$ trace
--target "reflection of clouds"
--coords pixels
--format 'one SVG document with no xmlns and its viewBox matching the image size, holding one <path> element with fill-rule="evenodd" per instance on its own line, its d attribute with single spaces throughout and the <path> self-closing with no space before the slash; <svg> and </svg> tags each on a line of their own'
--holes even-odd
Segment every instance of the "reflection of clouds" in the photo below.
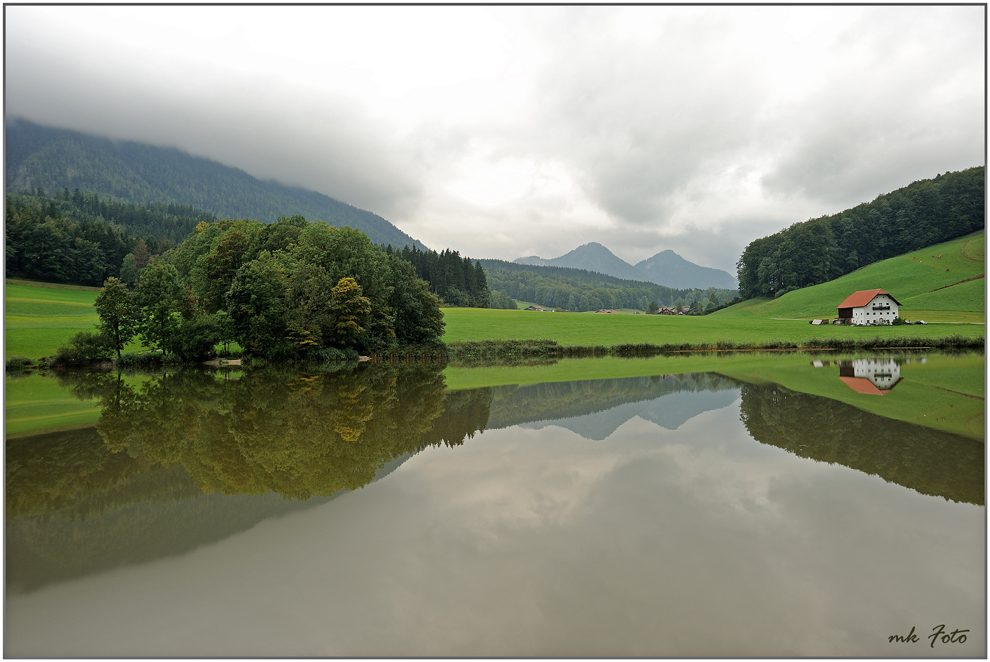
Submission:
<svg viewBox="0 0 990 662">
<path fill-rule="evenodd" d="M 423 459 L 413 458 L 409 468 L 427 482 L 443 482 L 456 488 L 458 498 L 444 505 L 452 516 L 464 517 L 472 529 L 482 533 L 494 528 L 536 527 L 547 525 L 561 525 L 574 520 L 594 487 L 613 471 L 622 458 L 613 454 L 603 454 L 597 446 L 558 428 L 537 433 L 517 428 L 485 433 L 486 439 L 497 438 L 482 453 L 471 444 L 456 452 Z"/>
<path fill-rule="evenodd" d="M 939 623 L 971 629 L 969 643 L 954 654 L 981 656 L 984 636 L 984 509 L 925 496 L 841 466 L 811 461 L 752 441 L 732 408 L 705 413 L 674 432 L 634 419 L 604 442 L 587 441 L 558 427 L 535 431 L 512 428 L 481 433 L 461 447 L 427 449 L 379 482 L 307 512 L 266 521 L 247 532 L 189 554 L 47 587 L 33 594 L 6 596 L 6 654 L 32 650 L 47 655 L 601 656 L 847 656 L 934 655 L 926 648 L 892 651 L 886 637 L 916 627 L 923 634 Z"/>
</svg>

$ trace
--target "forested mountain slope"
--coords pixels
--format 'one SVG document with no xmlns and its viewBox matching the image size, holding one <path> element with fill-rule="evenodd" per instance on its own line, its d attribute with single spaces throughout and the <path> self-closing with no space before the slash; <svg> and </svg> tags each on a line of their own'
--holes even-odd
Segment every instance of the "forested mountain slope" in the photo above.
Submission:
<svg viewBox="0 0 990 662">
<path fill-rule="evenodd" d="M 312 221 L 321 220 L 335 226 L 348 226 L 362 231 L 379 245 L 426 247 L 381 217 L 318 193 L 257 179 L 240 170 L 176 150 L 127 141 L 116 141 L 72 131 L 42 127 L 23 120 L 12 120 L 5 125 L 6 187 L 8 192 L 42 189 L 49 195 L 59 194 L 65 189 L 96 193 L 135 203 L 174 203 L 196 207 L 222 218 L 242 219 L 247 218 L 269 223 L 281 216 L 301 215 Z"/>
<path fill-rule="evenodd" d="M 215 216 L 189 206 L 160 203 L 139 205 L 100 198 L 96 193 L 65 193 L 57 196 L 7 194 L 5 201 L 5 276 L 50 282 L 100 286 L 109 276 L 121 276 L 124 281 L 134 280 L 123 273 L 124 258 L 131 253 L 135 269 L 143 268 L 151 256 L 159 254 L 186 238 L 199 223 L 215 221 Z"/>
<path fill-rule="evenodd" d="M 929 180 L 922 180 L 840 213 L 795 224 L 773 235 L 752 241 L 746 248 L 737 264 L 740 294 L 743 299 L 780 296 L 785 292 L 829 281 L 864 266 L 980 230 L 985 228 L 985 167 L 979 166 L 962 171 L 946 173 Z"/>
<path fill-rule="evenodd" d="M 922 319 L 930 320 L 948 315 L 957 320 L 980 321 L 985 313 L 985 230 L 970 235 L 927 247 L 873 264 L 831 281 L 790 292 L 778 298 L 750 300 L 712 314 L 720 316 L 750 315 L 783 318 L 837 317 L 836 307 L 852 292 L 880 288 L 892 294 L 900 303 L 900 317 L 912 320 Z"/>
</svg>

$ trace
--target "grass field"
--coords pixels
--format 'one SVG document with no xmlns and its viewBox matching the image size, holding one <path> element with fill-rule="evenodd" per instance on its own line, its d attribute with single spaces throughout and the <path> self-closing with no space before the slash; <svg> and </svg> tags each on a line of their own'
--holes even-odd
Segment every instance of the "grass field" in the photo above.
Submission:
<svg viewBox="0 0 990 662">
<path fill-rule="evenodd" d="M 93 306 L 100 288 L 58 285 L 7 279 L 5 286 L 5 359 L 15 356 L 23 356 L 34 359 L 52 355 L 74 335 L 80 331 L 94 331 L 99 319 Z M 139 343 L 133 342 L 124 351 L 139 351 L 141 347 Z"/>
<path fill-rule="evenodd" d="M 5 286 L 5 359 L 14 356 L 24 356 L 35 359 L 52 354 L 78 331 L 92 330 L 99 320 L 93 307 L 98 288 L 52 286 L 8 279 Z"/>
<path fill-rule="evenodd" d="M 968 337 L 983 336 L 985 327 L 981 324 L 963 323 L 935 323 L 923 326 L 858 327 L 812 326 L 805 320 L 782 320 L 752 315 L 721 316 L 717 314 L 702 317 L 686 316 L 610 315 L 590 313 L 547 313 L 520 311 L 458 308 L 445 310 L 445 342 L 460 341 L 546 339 L 554 340 L 563 345 L 595 345 L 610 346 L 627 343 L 672 344 L 714 342 L 725 340 L 741 343 L 775 340 L 799 342 L 815 337 L 865 339 L 877 337 L 926 337 L 935 338 L 958 334 Z"/>
</svg>

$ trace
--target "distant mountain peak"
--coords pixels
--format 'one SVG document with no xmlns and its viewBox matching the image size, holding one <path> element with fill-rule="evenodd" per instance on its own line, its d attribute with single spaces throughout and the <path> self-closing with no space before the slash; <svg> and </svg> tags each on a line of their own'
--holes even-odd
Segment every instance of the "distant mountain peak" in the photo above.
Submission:
<svg viewBox="0 0 990 662">
<path fill-rule="evenodd" d="M 557 258 L 546 259 L 535 255 L 517 258 L 514 262 L 522 265 L 568 267 L 601 273 L 621 279 L 654 283 L 677 289 L 704 289 L 711 287 L 735 289 L 738 285 L 735 279 L 727 272 L 694 264 L 668 248 L 634 266 L 617 257 L 609 248 L 597 242 L 588 242 Z"/>
</svg>

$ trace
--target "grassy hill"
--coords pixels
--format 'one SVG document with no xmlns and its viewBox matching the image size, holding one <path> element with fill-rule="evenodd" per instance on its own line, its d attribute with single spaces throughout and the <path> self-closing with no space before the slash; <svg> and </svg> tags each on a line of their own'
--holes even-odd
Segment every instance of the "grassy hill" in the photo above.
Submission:
<svg viewBox="0 0 990 662">
<path fill-rule="evenodd" d="M 789 319 L 833 318 L 837 316 L 836 306 L 854 291 L 881 288 L 893 295 L 901 304 L 900 314 L 903 319 L 945 322 L 983 322 L 985 315 L 985 231 L 980 231 L 966 236 L 872 264 L 832 281 L 790 292 L 777 299 L 752 299 L 712 314 L 713 318 L 754 317 Z"/>
</svg>

